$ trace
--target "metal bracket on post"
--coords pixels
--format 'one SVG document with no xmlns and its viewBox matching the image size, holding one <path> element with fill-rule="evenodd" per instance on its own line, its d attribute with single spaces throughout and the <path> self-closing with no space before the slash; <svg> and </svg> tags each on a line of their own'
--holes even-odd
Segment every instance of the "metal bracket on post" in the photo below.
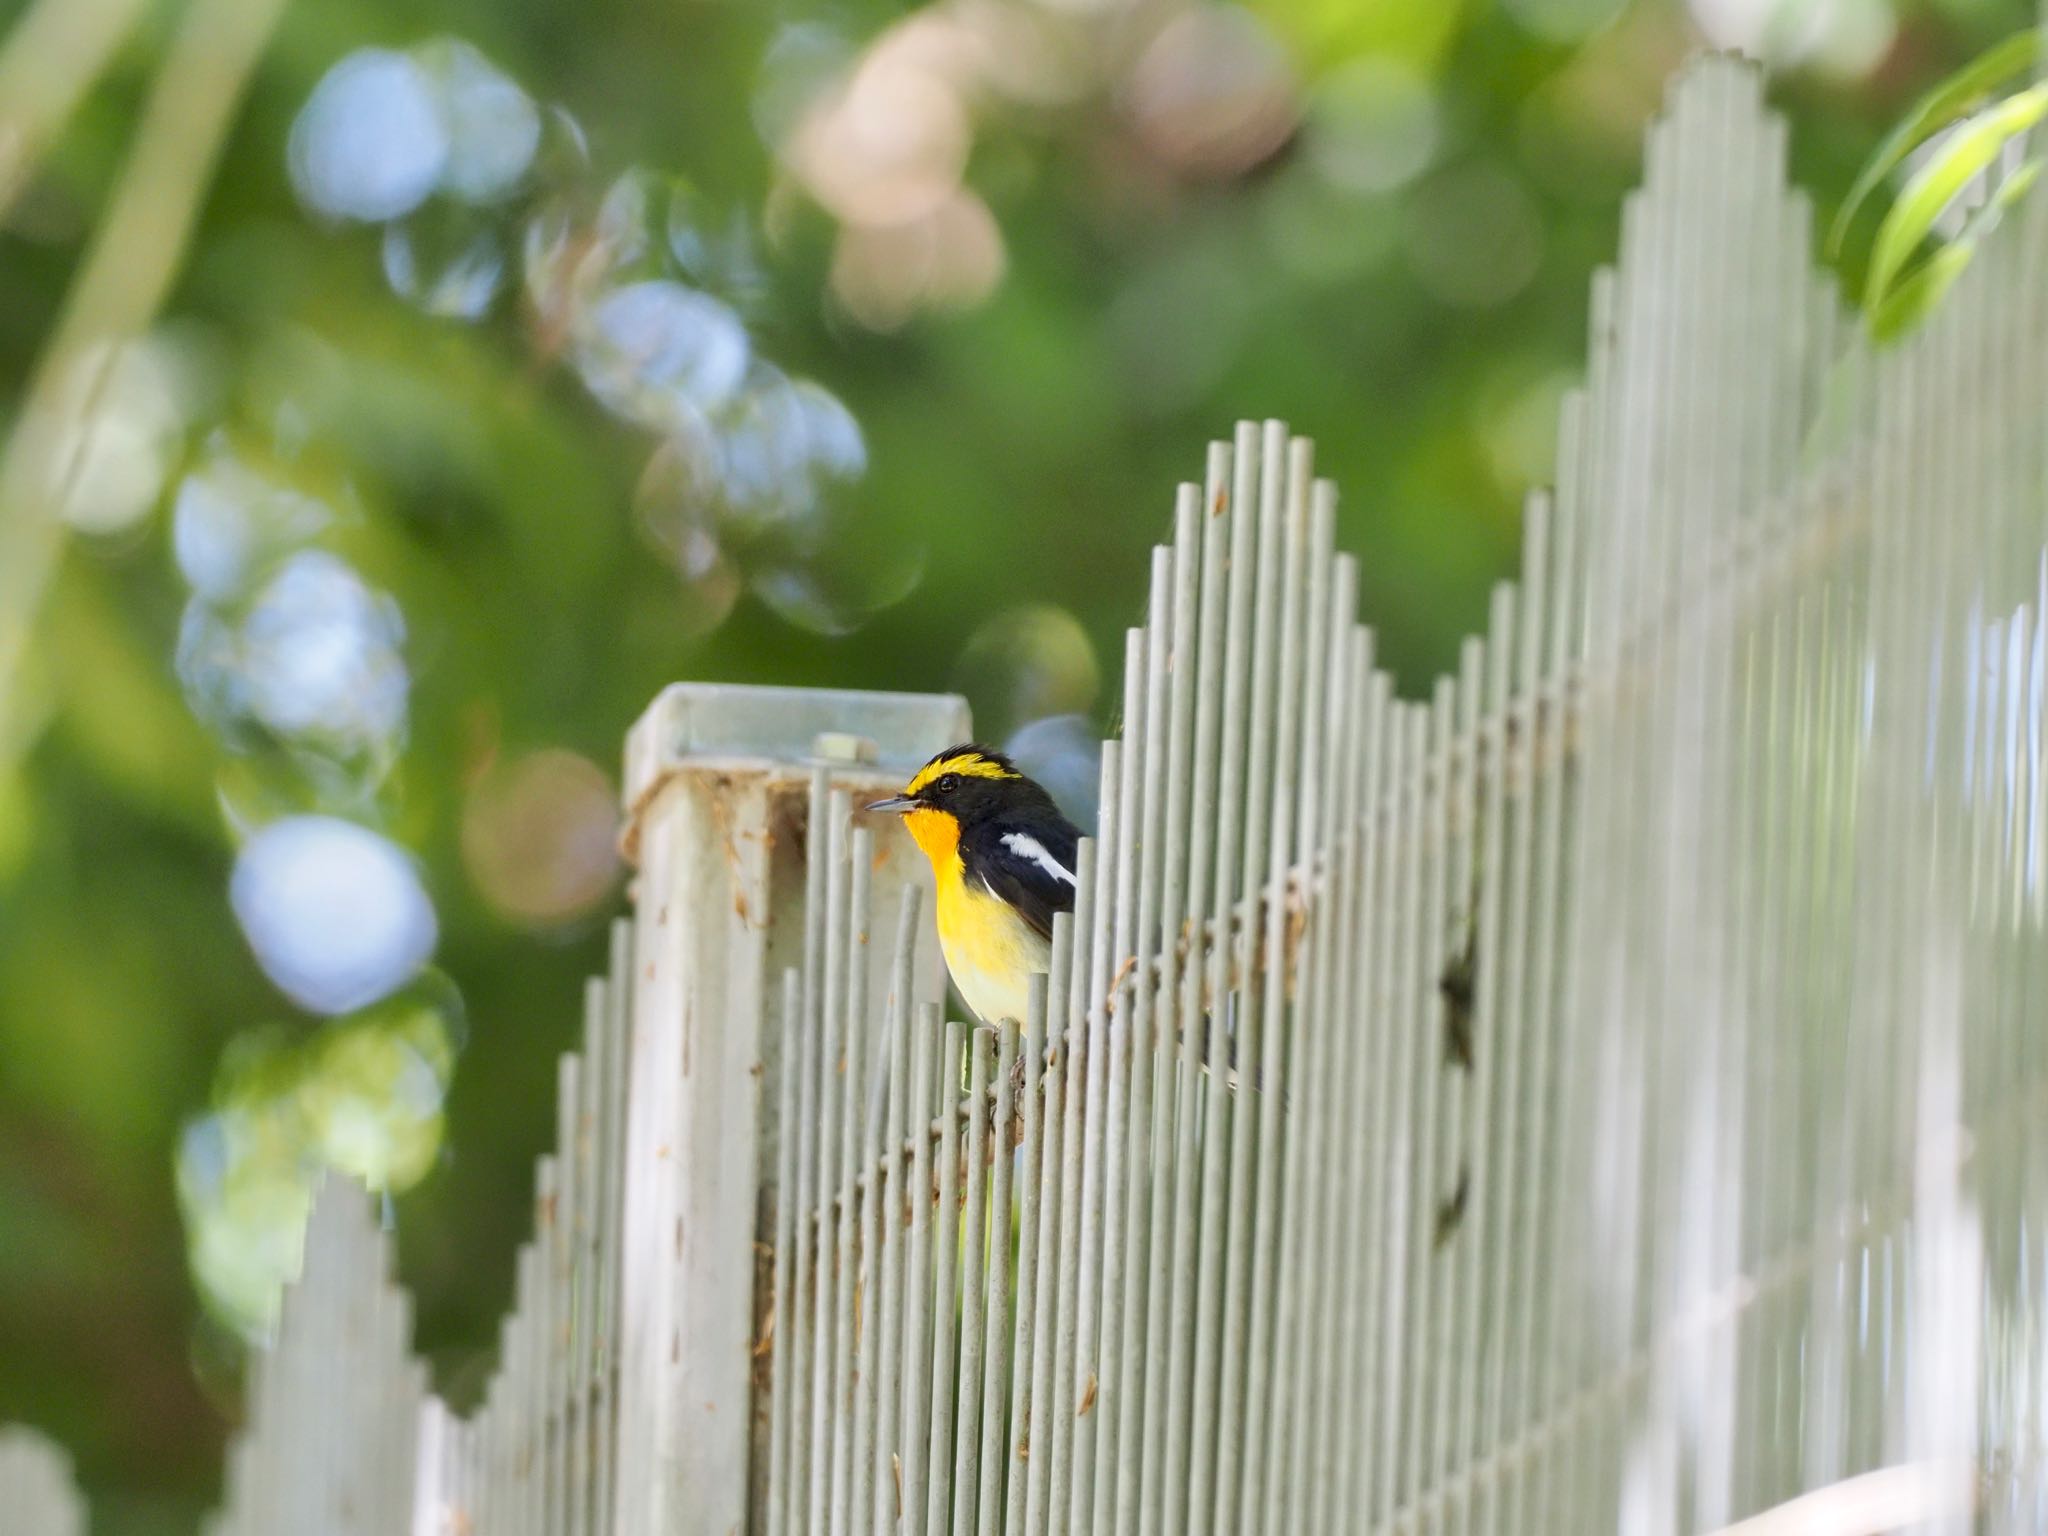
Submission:
<svg viewBox="0 0 2048 1536">
<path fill-rule="evenodd" d="M 625 1150 L 616 1526 L 617 1536 L 746 1536 L 757 1416 L 753 1390 L 758 1245 L 780 1127 L 773 1123 L 782 1021 L 773 976 L 802 957 L 810 777 L 820 764 L 858 799 L 893 792 L 916 765 L 969 733 L 965 700 L 951 696 L 680 684 L 664 689 L 627 737 L 625 854 L 636 864 L 632 1047 Z M 929 875 L 907 836 L 892 833 L 877 845 L 876 911 L 892 911 L 893 891 Z M 935 940 L 926 936 L 918 964 L 935 998 L 944 986 Z M 886 967 L 874 967 L 879 1007 Z"/>
</svg>

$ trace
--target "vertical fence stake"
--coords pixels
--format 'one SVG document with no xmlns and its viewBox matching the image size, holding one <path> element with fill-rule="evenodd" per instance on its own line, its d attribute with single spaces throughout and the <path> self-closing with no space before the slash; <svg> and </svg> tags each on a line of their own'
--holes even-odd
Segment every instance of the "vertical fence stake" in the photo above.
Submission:
<svg viewBox="0 0 2048 1536">
<path fill-rule="evenodd" d="M 623 1303 L 616 1520 L 617 1536 L 726 1536 L 742 1531 L 772 1468 L 752 1395 L 756 1267 L 752 1259 L 762 1222 L 777 1090 L 762 1080 L 778 1068 L 770 954 L 795 958 L 805 927 L 802 847 L 804 793 L 812 761 L 828 760 L 834 786 L 863 801 L 893 792 L 917 763 L 966 733 L 965 709 L 957 699 L 678 685 L 666 690 L 632 731 L 626 754 L 627 847 L 638 865 L 632 993 L 632 1072 L 625 1134 Z M 878 824 L 877 867 L 868 872 L 877 900 L 891 900 L 904 881 L 927 879 L 920 856 L 901 833 Z M 936 996 L 937 951 L 927 940 L 919 973 Z M 877 1018 L 886 977 L 877 977 L 867 1016 Z"/>
</svg>

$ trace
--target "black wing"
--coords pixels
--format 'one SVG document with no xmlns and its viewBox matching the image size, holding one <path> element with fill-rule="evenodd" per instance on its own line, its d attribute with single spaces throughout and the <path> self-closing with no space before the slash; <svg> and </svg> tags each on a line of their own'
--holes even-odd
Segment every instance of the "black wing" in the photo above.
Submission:
<svg viewBox="0 0 2048 1536">
<path fill-rule="evenodd" d="M 1061 818 L 1037 815 L 1027 820 L 1000 819 L 980 829 L 962 845 L 966 878 L 979 881 L 993 894 L 1017 911 L 1040 936 L 1049 938 L 1054 914 L 1073 909 L 1076 890 L 1074 879 L 1079 830 Z"/>
</svg>

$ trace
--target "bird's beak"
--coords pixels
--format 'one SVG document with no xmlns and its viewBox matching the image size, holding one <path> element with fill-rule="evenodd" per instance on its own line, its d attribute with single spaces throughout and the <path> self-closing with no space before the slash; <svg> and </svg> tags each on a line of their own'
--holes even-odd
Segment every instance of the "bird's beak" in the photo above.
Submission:
<svg viewBox="0 0 2048 1536">
<path fill-rule="evenodd" d="M 891 811 L 901 813 L 914 808 L 917 802 L 909 796 L 897 795 L 870 802 L 863 809 L 868 812 L 876 812 Z"/>
</svg>

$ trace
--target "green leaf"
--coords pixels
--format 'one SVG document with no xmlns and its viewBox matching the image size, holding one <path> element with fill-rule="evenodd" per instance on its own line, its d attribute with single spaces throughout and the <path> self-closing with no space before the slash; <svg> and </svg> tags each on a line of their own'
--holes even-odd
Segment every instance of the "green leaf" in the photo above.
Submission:
<svg viewBox="0 0 2048 1536">
<path fill-rule="evenodd" d="M 2000 84 L 2032 66 L 2040 45 L 2040 35 L 2031 27 L 1993 46 L 1920 99 L 1877 149 L 1856 180 L 1831 225 L 1827 241 L 1829 257 L 1837 255 L 1849 225 L 1865 201 L 1911 151 L 1941 129 L 1967 113 Z"/>
<path fill-rule="evenodd" d="M 2048 84 L 2023 91 L 1988 109 L 1953 134 L 1947 144 L 1916 173 L 1886 217 L 1877 237 L 1865 289 L 1865 309 L 1873 312 L 1882 306 L 1895 279 L 1933 227 L 1937 218 L 1974 177 L 1988 169 L 2008 142 L 2032 127 L 2048 114 Z"/>
<path fill-rule="evenodd" d="M 1869 313 L 1869 327 L 1872 337 L 1880 343 L 1892 343 L 1920 324 L 1975 256 L 1975 245 L 1959 243 L 1942 248 L 1892 289 L 1882 302 Z"/>
<path fill-rule="evenodd" d="M 1996 192 L 1971 215 L 1960 235 L 1899 282 L 1870 315 L 1869 326 L 1874 339 L 1882 343 L 1896 341 L 1922 321 L 1969 263 L 1982 239 L 1995 227 L 2001 217 L 2038 179 L 2043 163 L 2036 158 L 2024 163 L 2002 182 Z"/>
<path fill-rule="evenodd" d="M 2024 162 L 2002 181 L 1990 198 L 1970 215 L 1963 229 L 1951 244 L 1968 244 L 1973 247 L 1995 227 L 2005 212 L 2023 196 L 2039 178 L 2043 163 L 2038 157 Z"/>
</svg>

